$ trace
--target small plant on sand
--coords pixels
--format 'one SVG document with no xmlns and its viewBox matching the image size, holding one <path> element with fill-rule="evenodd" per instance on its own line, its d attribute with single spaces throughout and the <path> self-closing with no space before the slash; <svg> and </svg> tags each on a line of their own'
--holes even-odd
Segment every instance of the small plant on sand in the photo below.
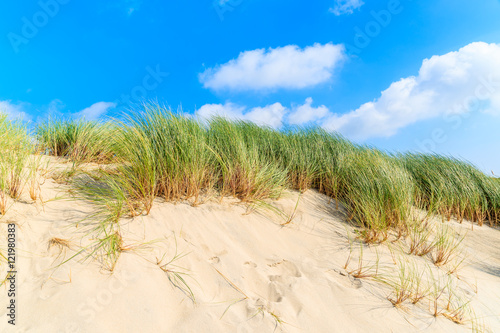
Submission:
<svg viewBox="0 0 500 333">
<path fill-rule="evenodd" d="M 114 270 L 121 253 L 125 251 L 122 238 L 118 228 L 112 227 L 108 228 L 102 228 L 102 230 L 98 231 L 93 235 L 94 239 L 90 244 L 82 248 L 75 254 L 55 267 L 59 267 L 79 256 L 81 254 L 88 253 L 84 256 L 83 261 L 91 259 L 97 260 L 102 266 L 102 268 L 112 273 Z"/>
<path fill-rule="evenodd" d="M 8 198 L 6 193 L 5 192 L 5 184 L 2 180 L 0 175 L 0 215 L 5 215 L 7 211 L 8 202 Z"/>
<path fill-rule="evenodd" d="M 393 296 L 387 299 L 396 307 L 401 307 L 403 303 L 411 298 L 412 292 L 412 286 L 413 280 L 410 275 L 410 270 L 408 266 L 404 264 L 400 264 L 397 278 L 392 281 L 390 280 L 383 281 L 387 284 L 393 289 Z"/>
<path fill-rule="evenodd" d="M 352 257 L 353 249 L 353 244 L 354 240 L 351 236 L 351 234 L 347 228 L 346 226 L 346 231 L 347 237 L 349 249 L 349 253 L 343 268 L 346 269 L 348 267 Z"/>
<path fill-rule="evenodd" d="M 181 270 L 186 270 L 174 264 L 177 261 L 187 255 L 185 254 L 178 254 L 177 249 L 177 242 L 175 239 L 175 252 L 174 256 L 170 259 L 165 259 L 166 253 L 160 259 L 156 257 L 156 264 L 162 271 L 166 273 L 169 280 L 172 284 L 174 286 L 180 290 L 186 295 L 195 303 L 196 301 L 195 296 L 186 280 L 184 277 L 189 275 Z"/>
<path fill-rule="evenodd" d="M 412 290 L 410 298 L 410 302 L 415 305 L 424 299 L 429 295 L 431 286 L 429 286 L 428 282 L 424 278 L 425 274 L 425 270 L 422 270 L 419 274 L 417 268 L 413 268 L 417 271 L 412 272 Z"/>
<path fill-rule="evenodd" d="M 216 272 L 235 290 L 243 296 L 241 299 L 238 299 L 232 302 L 225 310 L 222 314 L 220 318 L 221 319 L 222 319 L 231 306 L 232 306 L 238 303 L 249 299 L 248 295 L 244 292 L 237 286 L 227 277 L 217 269 L 218 268 L 213 267 Z"/>
<path fill-rule="evenodd" d="M 73 185 L 76 190 L 76 196 L 91 203 L 94 208 L 94 212 L 89 217 L 90 220 L 97 221 L 102 225 L 109 223 L 116 223 L 129 212 L 131 216 L 138 215 L 131 212 L 132 206 L 128 212 L 126 208 L 128 205 L 132 205 L 129 198 L 127 197 L 126 192 L 121 186 L 121 180 L 111 175 L 103 174 L 105 181 L 98 175 L 96 180 L 91 175 L 83 174 L 73 181 Z"/>
<path fill-rule="evenodd" d="M 391 275 L 387 276 L 382 274 L 377 280 L 389 286 L 392 290 L 391 294 L 387 299 L 396 307 L 403 307 L 404 303 L 408 302 L 415 305 L 424 299 L 429 295 L 430 288 L 425 281 L 423 272 L 419 272 L 419 268 L 415 262 L 410 262 L 403 258 L 399 258 L 397 261 L 397 271 L 395 276 Z"/>
<path fill-rule="evenodd" d="M 451 283 L 448 289 L 448 298 L 446 304 L 445 310 L 442 312 L 442 316 L 448 319 L 457 324 L 463 325 L 469 320 L 469 316 L 472 310 L 470 308 L 470 301 L 466 301 L 461 298 L 457 296 L 455 291 L 451 289 Z"/>
<path fill-rule="evenodd" d="M 479 321 L 471 305 L 471 300 L 463 293 L 461 288 L 457 286 L 456 279 L 453 283 L 453 279 L 449 278 L 449 281 L 446 286 L 446 302 L 443 303 L 443 309 L 440 315 L 459 325 L 469 325 L 473 332 L 483 332 L 487 331 L 486 326 Z"/>
<path fill-rule="evenodd" d="M 460 255 L 455 256 L 452 260 L 450 260 L 446 266 L 447 274 L 451 275 L 454 274 L 459 278 L 458 271 L 463 268 L 463 267 L 466 263 L 467 258 L 464 251 L 460 251 Z"/>
<path fill-rule="evenodd" d="M 431 253 L 433 262 L 437 266 L 441 266 L 445 265 L 457 256 L 458 256 L 460 252 L 459 247 L 465 236 L 466 235 L 455 237 L 453 230 L 447 226 L 442 226 L 438 233 L 434 242 L 434 247 Z"/>
<path fill-rule="evenodd" d="M 37 201 L 37 199 L 43 200 L 42 197 L 41 185 L 43 185 L 43 178 L 41 174 L 42 160 L 42 155 L 32 155 L 29 160 L 28 164 L 29 170 L 28 180 L 29 192 L 30 197 L 33 201 Z"/>
<path fill-rule="evenodd" d="M 446 296 L 445 293 L 451 282 L 451 279 L 446 279 L 446 281 L 442 281 L 445 279 L 438 273 L 434 273 L 432 269 L 429 266 L 429 274 L 431 287 L 429 296 L 430 306 L 430 311 L 433 316 L 437 317 L 441 314 L 443 310 L 441 304 Z"/>
<path fill-rule="evenodd" d="M 432 239 L 433 230 L 428 221 L 421 222 L 416 220 L 410 224 L 408 228 L 409 248 L 408 253 L 418 256 L 424 256 L 430 253 L 434 249 L 435 245 Z"/>
<path fill-rule="evenodd" d="M 297 199 L 296 205 L 295 206 L 293 210 L 290 214 L 286 214 L 284 217 L 284 222 L 280 225 L 285 226 L 291 223 L 296 218 L 297 212 L 297 211 L 301 197 L 302 194 L 300 193 Z"/>
<path fill-rule="evenodd" d="M 263 200 L 256 200 L 250 203 L 248 207 L 247 213 L 248 213 L 259 208 L 263 208 L 268 210 L 275 214 L 281 221 L 280 224 L 281 226 L 285 226 L 293 222 L 296 217 L 299 204 L 301 197 L 302 193 L 299 193 L 296 203 L 293 210 L 289 214 L 275 206 Z"/>
<path fill-rule="evenodd" d="M 378 276 L 380 258 L 378 252 L 376 254 L 376 258 L 375 262 L 371 265 L 367 266 L 364 262 L 363 255 L 363 249 L 364 245 L 360 242 L 360 251 L 358 259 L 358 264 L 357 268 L 352 270 L 348 271 L 349 275 L 353 276 L 355 278 L 373 278 Z"/>
<path fill-rule="evenodd" d="M 54 237 L 50 239 L 48 243 L 48 249 L 52 248 L 53 247 L 57 247 L 62 250 L 64 248 L 70 248 L 70 241 L 68 240 L 55 237 Z"/>
<path fill-rule="evenodd" d="M 470 305 L 470 300 L 466 295 L 459 283 L 460 280 L 431 265 L 427 265 L 426 268 L 420 266 L 416 260 L 410 261 L 402 256 L 397 261 L 397 268 L 395 273 L 389 273 L 383 272 L 374 279 L 390 287 L 391 293 L 387 298 L 394 307 L 401 308 L 406 311 L 412 309 L 405 307 L 405 304 L 422 307 L 424 300 L 429 302 L 429 312 L 435 317 L 443 317 L 448 319 L 457 324 L 469 324 L 473 327 L 482 327 L 477 323 L 477 319 Z"/>
<path fill-rule="evenodd" d="M 95 189 L 90 193 L 89 187 L 94 187 L 98 185 L 94 183 L 90 184 L 80 178 L 74 185 L 79 187 L 80 191 L 78 194 L 82 199 L 87 200 L 93 205 L 94 211 L 85 219 L 76 223 L 77 227 L 81 227 L 85 233 L 91 240 L 90 244 L 84 247 L 70 258 L 64 261 L 61 265 L 86 252 L 85 260 L 92 258 L 100 262 L 105 270 L 113 272 L 121 253 L 130 249 L 123 245 L 123 240 L 120 231 L 120 226 L 119 221 L 122 215 L 123 204 L 118 196 L 112 197 L 115 193 L 112 188 L 101 188 L 100 192 Z M 96 196 L 95 193 L 100 193 L 100 196 Z"/>
<path fill-rule="evenodd" d="M 250 319 L 256 316 L 260 313 L 264 318 L 266 314 L 268 315 L 274 320 L 275 324 L 274 331 L 280 326 L 280 328 L 283 324 L 287 324 L 286 322 L 281 319 L 281 317 L 274 312 L 270 310 L 266 307 L 261 305 L 257 308 L 257 312 L 252 316 L 248 319 Z"/>
<path fill-rule="evenodd" d="M 95 241 L 92 247 L 92 252 L 87 256 L 89 257 L 93 256 L 99 261 L 100 261 L 104 268 L 110 272 L 113 272 L 120 255 L 123 251 L 123 241 L 121 236 L 118 230 L 112 232 L 108 232 L 104 229 L 104 235 L 100 238 Z"/>
<path fill-rule="evenodd" d="M 49 177 L 55 181 L 56 183 L 61 184 L 70 185 L 74 177 L 79 174 L 79 170 L 74 167 L 70 167 L 72 168 L 62 170 L 54 171 L 53 171 L 49 173 Z"/>
<path fill-rule="evenodd" d="M 229 308 L 238 303 L 250 299 L 248 295 L 237 286 L 227 277 L 217 269 L 214 267 L 215 271 L 235 290 L 243 296 L 243 297 L 232 302 L 225 310 L 219 319 L 222 319 L 229 309 Z M 275 329 L 280 326 L 287 323 L 281 319 L 281 317 L 264 305 L 258 305 L 257 308 L 257 312 L 247 319 L 248 320 L 256 316 L 260 313 L 263 317 L 267 314 L 271 316 L 275 322 Z"/>
</svg>

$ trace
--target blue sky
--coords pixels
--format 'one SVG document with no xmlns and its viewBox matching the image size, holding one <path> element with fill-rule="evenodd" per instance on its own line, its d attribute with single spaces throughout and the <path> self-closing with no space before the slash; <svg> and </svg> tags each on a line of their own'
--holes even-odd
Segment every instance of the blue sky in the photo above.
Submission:
<svg viewBox="0 0 500 333">
<path fill-rule="evenodd" d="M 42 0 L 38 2 L 3 2 L 0 7 L 0 110 L 32 122 L 47 118 L 48 114 L 72 117 L 102 118 L 119 114 L 128 104 L 147 99 L 155 99 L 176 109 L 181 106 L 185 112 L 203 117 L 219 114 L 234 118 L 241 118 L 279 128 L 288 125 L 316 125 L 339 132 L 353 140 L 390 150 L 435 152 L 454 155 L 470 160 L 486 172 L 492 170 L 500 176 L 500 130 L 500 0 L 467 1 L 463 0 L 383 0 L 319 0 L 312 2 L 288 0 L 223 0 L 201 1 L 119 0 L 107 1 Z"/>
</svg>

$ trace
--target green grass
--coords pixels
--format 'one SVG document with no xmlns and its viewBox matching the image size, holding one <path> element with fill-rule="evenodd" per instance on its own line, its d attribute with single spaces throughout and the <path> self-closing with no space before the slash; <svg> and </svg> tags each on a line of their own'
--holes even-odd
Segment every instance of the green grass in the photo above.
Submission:
<svg viewBox="0 0 500 333">
<path fill-rule="evenodd" d="M 500 207 L 500 181 L 487 176 L 465 161 L 437 155 L 411 154 L 391 154 L 369 147 L 357 145 L 335 133 L 330 133 L 318 128 L 296 128 L 280 131 L 241 121 L 231 121 L 218 117 L 205 122 L 177 113 L 157 104 L 146 104 L 139 110 L 135 110 L 121 122 L 115 121 L 113 125 L 86 121 L 49 121 L 38 126 L 36 133 L 39 142 L 54 155 L 67 157 L 76 162 L 101 162 L 113 160 L 117 167 L 98 176 L 100 185 L 80 188 L 87 198 L 109 210 L 113 217 L 149 213 L 157 196 L 169 201 L 189 200 L 195 206 L 209 196 L 232 196 L 253 204 L 267 198 L 279 198 L 284 189 L 308 190 L 315 189 L 331 197 L 337 204 L 342 203 L 347 210 L 349 219 L 359 226 L 361 238 L 367 242 L 380 242 L 387 238 L 391 229 L 399 235 L 407 235 L 416 226 L 409 215 L 414 207 L 425 209 L 431 214 L 440 214 L 445 220 L 455 216 L 459 221 L 467 218 L 480 224 L 487 220 L 492 224 L 498 223 Z"/>
<path fill-rule="evenodd" d="M 219 176 L 218 171 L 215 167 L 216 159 L 214 154 L 207 145 L 207 130 L 198 122 L 192 119 L 180 116 L 156 105 L 147 105 L 144 111 L 127 118 L 126 122 L 121 124 L 120 131 L 116 134 L 117 142 L 115 151 L 120 162 L 117 172 L 122 187 L 127 193 L 133 204 L 140 202 L 147 213 L 151 209 L 154 197 L 161 197 L 169 201 L 175 201 L 191 199 L 197 204 L 202 192 L 211 189 Z"/>
<path fill-rule="evenodd" d="M 415 200 L 418 206 L 431 212 L 439 214 L 448 220 L 455 216 L 459 221 L 466 219 L 476 222 L 481 226 L 486 219 L 492 224 L 498 223 L 500 203 L 500 184 L 497 180 L 487 176 L 469 163 L 455 158 L 436 155 L 407 154 L 398 156 L 413 178 L 416 185 Z"/>
<path fill-rule="evenodd" d="M 47 151 L 50 155 L 66 157 L 77 163 L 92 162 L 97 162 L 99 163 L 108 162 L 113 158 L 112 146 L 110 143 L 114 127 L 111 123 L 105 123 L 83 120 L 76 120 L 50 119 L 39 124 L 35 131 L 37 139 L 40 145 L 39 149 Z"/>
<path fill-rule="evenodd" d="M 285 187 L 287 182 L 287 174 L 285 169 L 267 152 L 278 146 L 279 134 L 268 129 L 262 129 L 253 124 L 242 122 L 233 122 L 220 118 L 215 118 L 209 123 L 208 138 L 207 143 L 216 158 L 215 166 L 219 176 L 217 187 L 223 195 L 231 195 L 245 201 L 250 201 L 268 198 L 278 198 Z"/>
<path fill-rule="evenodd" d="M 6 115 L 0 113 L 0 215 L 5 215 L 8 207 L 8 197 L 15 199 L 19 199 L 29 176 L 24 168 L 28 165 L 32 148 L 26 128 L 19 122 L 9 120 Z"/>
<path fill-rule="evenodd" d="M 405 231 L 413 203 L 414 184 L 405 169 L 401 167 L 400 163 L 384 153 L 370 148 L 362 148 L 345 156 L 339 168 L 339 198 L 347 205 L 349 216 L 364 227 L 363 238 L 369 242 L 375 242 L 387 239 L 387 230 L 394 229 L 401 233 L 401 230 Z"/>
<path fill-rule="evenodd" d="M 360 251 L 356 265 L 347 271 L 355 278 L 371 278 L 384 283 L 390 288 L 389 301 L 396 307 L 430 306 L 429 311 L 433 316 L 444 316 L 455 323 L 477 325 L 469 300 L 458 292 L 452 276 L 464 261 L 461 245 L 464 236 L 455 234 L 447 225 L 431 227 L 431 217 L 438 215 L 444 220 L 469 220 L 481 225 L 487 221 L 493 226 L 500 220 L 500 180 L 486 175 L 466 161 L 450 157 L 428 154 L 393 154 L 353 143 L 336 133 L 331 133 L 319 128 L 291 128 L 281 131 L 242 121 L 231 121 L 218 117 L 205 121 L 174 112 L 158 104 L 146 104 L 141 108 L 126 115 L 122 121 L 94 122 L 83 120 L 49 120 L 37 126 L 34 141 L 22 125 L 0 115 L 0 214 L 5 214 L 8 198 L 17 199 L 27 183 L 30 188 L 30 196 L 36 198 L 37 158 L 30 158 L 36 147 L 56 156 L 64 157 L 75 163 L 69 173 L 77 196 L 92 203 L 95 211 L 80 223 L 90 242 L 66 262 L 82 253 L 101 262 L 103 267 L 112 272 L 121 254 L 133 248 L 124 244 L 120 231 L 122 218 L 150 213 L 158 197 L 170 202 L 189 201 L 194 207 L 210 198 L 232 196 L 253 207 L 267 207 L 266 198 L 278 199 L 287 188 L 301 192 L 294 209 L 290 214 L 275 210 L 283 220 L 283 228 L 293 221 L 303 192 L 313 189 L 325 194 L 335 201 L 337 209 L 345 208 L 348 220 L 356 226 Z M 363 258 L 364 243 L 381 243 L 390 237 L 406 239 L 407 254 L 415 255 L 412 260 L 422 260 L 426 256 L 435 266 L 421 272 L 415 262 L 394 259 L 395 269 L 389 276 L 379 269 L 379 255 L 374 263 L 368 264 Z M 165 272 L 172 283 L 194 300 L 194 295 L 185 280 L 184 275 L 171 264 L 180 257 L 176 254 L 172 260 L 157 259 L 156 265 Z M 89 162 L 109 165 L 98 170 L 84 172 L 79 166 Z M 352 257 L 354 240 L 349 237 L 350 252 L 344 268 L 349 268 Z M 63 240 L 55 240 L 54 244 L 63 246 Z M 280 319 L 264 308 L 280 324 Z M 218 271 L 237 291 L 236 286 Z"/>
</svg>

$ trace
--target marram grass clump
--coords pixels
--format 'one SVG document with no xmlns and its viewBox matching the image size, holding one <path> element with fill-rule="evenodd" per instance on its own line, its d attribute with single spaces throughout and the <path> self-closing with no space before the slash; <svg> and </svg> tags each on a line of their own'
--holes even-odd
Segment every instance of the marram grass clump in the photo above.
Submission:
<svg viewBox="0 0 500 333">
<path fill-rule="evenodd" d="M 51 155 L 56 156 L 66 157 L 77 163 L 95 162 L 99 163 L 108 162 L 113 158 L 113 146 L 110 140 L 113 137 L 114 127 L 110 122 L 105 122 L 89 121 L 84 119 L 80 120 L 74 120 L 50 119 L 37 125 L 35 132 L 39 145 L 39 149 Z"/>
<path fill-rule="evenodd" d="M 370 148 L 362 148 L 345 157 L 339 168 L 339 197 L 347 206 L 350 217 L 365 227 L 363 238 L 369 242 L 385 240 L 388 236 L 387 231 L 393 229 L 400 233 L 405 232 L 413 204 L 414 184 L 410 176 L 400 163 L 384 153 Z"/>
<path fill-rule="evenodd" d="M 26 169 L 30 163 L 34 163 L 30 157 L 32 151 L 32 146 L 26 128 L 21 122 L 9 120 L 5 114 L 0 113 L 0 215 L 5 215 L 8 208 L 8 204 L 9 198 L 16 200 L 19 199 L 30 176 Z"/>
<path fill-rule="evenodd" d="M 272 150 L 274 141 L 280 134 L 272 131 L 268 131 L 269 139 L 263 141 L 265 130 L 259 131 L 255 125 L 242 122 L 232 122 L 222 118 L 214 118 L 209 124 L 207 143 L 211 152 L 215 156 L 218 179 L 217 187 L 223 195 L 231 195 L 244 200 L 256 200 L 268 198 L 278 198 L 287 183 L 287 174 L 285 169 L 273 159 L 266 155 L 263 150 Z"/>
<path fill-rule="evenodd" d="M 498 222 L 500 187 L 498 182 L 492 178 L 487 176 L 472 165 L 467 162 L 454 158 L 436 155 L 414 154 L 399 155 L 399 158 L 412 176 L 417 188 L 415 195 L 415 201 L 418 206 L 431 212 L 439 214 L 448 220 L 454 217 L 461 221 L 465 219 L 474 221 L 481 225 L 487 220 L 492 224 Z"/>
<path fill-rule="evenodd" d="M 439 214 L 445 218 L 469 219 L 481 224 L 488 219 L 492 224 L 498 222 L 500 205 L 500 182 L 484 174 L 467 162 L 437 155 L 411 154 L 392 155 L 370 147 L 357 145 L 335 133 L 329 133 L 319 128 L 292 128 L 281 131 L 241 121 L 232 121 L 218 117 L 205 121 L 174 112 L 158 104 L 145 104 L 142 109 L 133 111 L 122 121 L 107 123 L 80 121 L 65 121 L 45 122 L 37 128 L 36 134 L 41 145 L 57 156 L 65 156 L 76 162 L 96 162 L 113 161 L 116 167 L 103 172 L 97 177 L 104 186 L 91 186 L 82 190 L 87 198 L 96 198 L 95 202 L 102 202 L 102 187 L 113 191 L 113 211 L 121 216 L 149 213 L 157 196 L 169 201 L 190 200 L 193 206 L 214 195 L 235 197 L 246 202 L 254 202 L 269 198 L 278 198 L 285 189 L 307 190 L 315 189 L 329 196 L 347 209 L 348 217 L 362 229 L 360 234 L 366 242 L 379 242 L 387 239 L 389 230 L 395 230 L 399 236 L 408 234 L 412 227 L 410 213 L 414 207 L 425 209 L 431 214 Z"/>
</svg>

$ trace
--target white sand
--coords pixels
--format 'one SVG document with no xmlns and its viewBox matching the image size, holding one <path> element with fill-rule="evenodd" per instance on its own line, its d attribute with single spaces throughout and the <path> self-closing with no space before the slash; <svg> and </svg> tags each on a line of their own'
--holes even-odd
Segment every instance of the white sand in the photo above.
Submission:
<svg viewBox="0 0 500 333">
<path fill-rule="evenodd" d="M 185 202 L 176 204 L 157 202 L 150 215 L 121 220 L 121 230 L 125 245 L 132 248 L 121 255 L 112 275 L 95 260 L 84 261 L 81 255 L 60 266 L 56 266 L 73 255 L 89 241 L 82 234 L 82 227 L 74 225 L 93 210 L 88 203 L 69 198 L 66 187 L 48 179 L 42 186 L 45 204 L 15 203 L 6 216 L 0 220 L 0 247 L 5 254 L 8 220 L 17 223 L 17 314 L 15 327 L 7 323 L 7 288 L 2 286 L 0 314 L 0 332 L 371 332 L 465 332 L 471 330 L 470 325 L 458 325 L 441 316 L 435 318 L 429 313 L 427 300 L 423 305 L 396 309 L 387 299 L 391 289 L 372 279 L 354 279 L 343 268 L 349 253 L 347 230 L 351 230 L 341 212 L 322 195 L 310 190 L 301 197 L 297 215 L 290 225 L 280 226 L 282 219 L 265 208 L 246 215 L 246 206 L 227 199 L 221 205 L 214 200 L 194 208 Z M 500 332 L 500 230 L 475 226 L 473 232 L 468 232 L 464 243 L 468 256 L 468 265 L 459 271 L 464 291 L 469 295 L 478 318 L 493 332 Z M 175 275 L 162 271 L 156 263 L 163 257 L 165 264 L 176 255 L 184 255 L 165 267 L 172 272 L 182 272 L 195 297 L 194 303 L 185 291 L 175 286 Z M 376 250 L 385 268 L 395 264 L 386 245 L 365 248 L 365 260 L 373 262 Z M 288 214 L 292 212 L 297 201 L 298 193 L 289 192 L 273 204 Z M 54 237 L 71 240 L 71 249 L 49 247 L 49 240 Z M 359 249 L 355 247 L 348 271 L 356 268 Z M 449 223 L 458 229 L 470 230 L 470 224 L 461 224 Z M 6 265 L 2 261 L 0 272 L 5 277 Z M 428 258 L 414 258 L 421 266 Z M 67 198 L 63 200 L 51 200 L 58 196 Z"/>
</svg>

